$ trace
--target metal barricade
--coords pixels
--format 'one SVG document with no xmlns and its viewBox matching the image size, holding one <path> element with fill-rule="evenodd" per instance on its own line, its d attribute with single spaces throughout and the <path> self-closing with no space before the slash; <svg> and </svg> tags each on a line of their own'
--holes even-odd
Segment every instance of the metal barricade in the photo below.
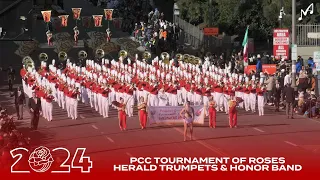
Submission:
<svg viewBox="0 0 320 180">
<path fill-rule="evenodd" d="M 320 24 L 300 24 L 296 26 L 297 30 L 297 45 L 301 47 L 311 47 L 320 46 Z"/>
</svg>

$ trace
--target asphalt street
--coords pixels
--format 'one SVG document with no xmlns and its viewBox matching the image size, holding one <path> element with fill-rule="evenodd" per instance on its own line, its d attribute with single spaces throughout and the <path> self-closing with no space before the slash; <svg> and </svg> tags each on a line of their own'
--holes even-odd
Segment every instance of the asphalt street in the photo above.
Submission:
<svg viewBox="0 0 320 180">
<path fill-rule="evenodd" d="M 257 157 L 287 157 L 287 163 L 304 164 L 305 168 L 313 163 L 319 162 L 320 146 L 320 121 L 312 119 L 306 119 L 296 115 L 294 119 L 286 119 L 284 112 L 275 113 L 271 107 L 266 107 L 266 111 L 265 116 L 260 117 L 256 114 L 239 111 L 238 128 L 232 129 L 228 128 L 227 116 L 223 113 L 217 114 L 217 129 L 212 129 L 208 128 L 208 119 L 205 120 L 205 125 L 194 127 L 194 141 L 183 142 L 183 127 L 178 125 L 166 126 L 151 126 L 144 130 L 140 129 L 136 110 L 134 117 L 128 118 L 127 122 L 128 130 L 124 132 L 120 131 L 117 118 L 117 111 L 114 109 L 110 109 L 109 114 L 110 118 L 103 118 L 96 112 L 87 105 L 80 103 L 78 109 L 80 118 L 77 120 L 68 119 L 66 111 L 61 109 L 54 103 L 53 121 L 49 122 L 44 119 L 40 119 L 39 128 L 37 131 L 29 131 L 30 119 L 27 109 L 25 111 L 24 120 L 16 121 L 20 130 L 30 136 L 33 147 L 44 146 L 51 148 L 60 147 L 64 147 L 68 149 L 75 149 L 81 147 L 87 148 L 87 154 L 91 156 L 92 160 L 97 164 L 104 162 L 104 160 L 117 157 L 116 163 L 123 163 L 128 162 L 129 157 L 164 156 L 191 156 L 202 157 L 206 156 Z M 13 101 L 8 96 L 8 92 L 2 89 L 0 94 L 2 106 L 12 106 Z M 13 112 L 12 107 L 9 111 Z"/>
</svg>

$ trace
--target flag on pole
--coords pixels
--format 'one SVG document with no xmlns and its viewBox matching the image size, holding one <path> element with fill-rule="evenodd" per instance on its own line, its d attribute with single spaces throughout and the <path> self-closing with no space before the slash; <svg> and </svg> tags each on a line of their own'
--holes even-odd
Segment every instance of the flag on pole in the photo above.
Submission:
<svg viewBox="0 0 320 180">
<path fill-rule="evenodd" d="M 247 27 L 243 41 L 242 45 L 243 47 L 243 54 L 244 62 L 248 62 L 248 34 L 249 26 L 247 26 Z"/>
</svg>

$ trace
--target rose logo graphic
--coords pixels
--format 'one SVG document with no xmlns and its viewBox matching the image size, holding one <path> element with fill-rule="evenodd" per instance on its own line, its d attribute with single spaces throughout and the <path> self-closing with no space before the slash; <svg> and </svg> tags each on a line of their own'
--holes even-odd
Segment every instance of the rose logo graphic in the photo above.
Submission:
<svg viewBox="0 0 320 180">
<path fill-rule="evenodd" d="M 41 146 L 37 148 L 30 154 L 28 162 L 29 162 L 29 166 L 36 172 L 46 172 L 51 166 L 53 161 L 54 161 L 51 154 L 49 149 L 46 147 Z"/>
</svg>

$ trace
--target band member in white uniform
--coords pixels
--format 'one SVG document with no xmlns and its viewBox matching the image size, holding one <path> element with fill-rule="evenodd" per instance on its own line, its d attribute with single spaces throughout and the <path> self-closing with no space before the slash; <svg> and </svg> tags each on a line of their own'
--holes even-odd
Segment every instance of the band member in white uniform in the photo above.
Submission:
<svg viewBox="0 0 320 180">
<path fill-rule="evenodd" d="M 76 25 L 73 29 L 74 31 L 74 37 L 75 45 L 77 45 L 78 41 L 78 37 L 80 32 L 79 31 Z"/>
<path fill-rule="evenodd" d="M 49 46 L 53 45 L 52 38 L 53 35 L 51 31 L 49 29 L 46 33 L 48 46 Z"/>
<path fill-rule="evenodd" d="M 167 106 L 168 102 L 168 97 L 164 91 L 164 89 L 163 88 L 159 90 L 158 98 L 159 100 L 159 106 Z"/>
<path fill-rule="evenodd" d="M 108 43 L 109 41 L 110 43 L 112 34 L 109 28 L 107 28 L 106 31 L 106 39 Z"/>
</svg>

